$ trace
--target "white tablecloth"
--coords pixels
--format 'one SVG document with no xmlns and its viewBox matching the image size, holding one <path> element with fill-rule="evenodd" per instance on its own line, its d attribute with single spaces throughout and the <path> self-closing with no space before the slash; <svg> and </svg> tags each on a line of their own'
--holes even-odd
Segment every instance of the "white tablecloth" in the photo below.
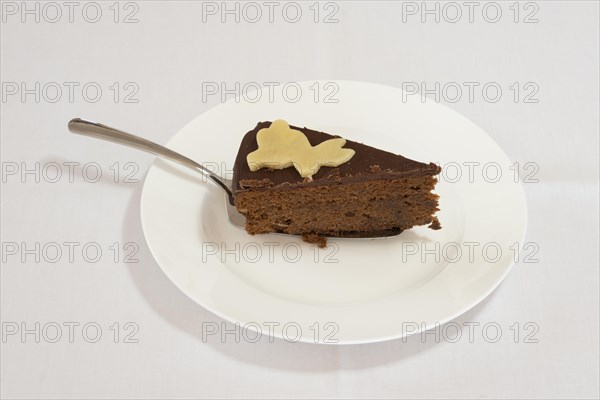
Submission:
<svg viewBox="0 0 600 400">
<path fill-rule="evenodd" d="M 426 2 L 345 2 L 247 3 L 141 1 L 116 4 L 112 2 L 39 3 L 2 2 L 1 47 L 2 264 L 1 273 L 1 394 L 3 398 L 329 398 L 598 398 L 599 257 L 598 252 L 598 86 L 599 10 L 597 2 L 479 2 L 475 4 Z M 524 183 L 530 215 L 526 241 L 538 246 L 537 263 L 519 262 L 499 288 L 481 304 L 455 320 L 462 328 L 462 338 L 425 334 L 373 345 L 322 346 L 263 339 L 256 343 L 214 335 L 202 341 L 202 323 L 223 321 L 189 300 L 163 274 L 149 252 L 140 226 L 139 203 L 144 174 L 154 159 L 144 153 L 67 134 L 66 122 L 77 115 L 127 129 L 164 144 L 185 123 L 221 102 L 222 82 L 228 90 L 247 85 L 319 79 L 365 80 L 407 89 L 424 86 L 427 94 L 468 117 L 490 134 L 516 163 L 536 163 L 538 183 Z M 503 334 L 495 343 L 481 328 L 492 322 Z M 466 82 L 475 82 L 471 100 Z M 456 99 L 456 87 L 462 88 L 462 98 Z"/>
</svg>

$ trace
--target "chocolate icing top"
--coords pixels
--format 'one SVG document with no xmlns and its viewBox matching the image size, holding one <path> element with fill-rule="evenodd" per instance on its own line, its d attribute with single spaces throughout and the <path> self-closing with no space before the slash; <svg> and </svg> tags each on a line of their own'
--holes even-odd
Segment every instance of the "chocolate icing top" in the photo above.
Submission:
<svg viewBox="0 0 600 400">
<path fill-rule="evenodd" d="M 419 162 L 382 150 L 371 147 L 360 143 L 347 140 L 343 148 L 349 148 L 355 150 L 355 155 L 347 162 L 336 167 L 321 167 L 310 182 L 301 177 L 297 171 L 292 167 L 280 170 L 262 169 L 252 172 L 249 167 L 246 158 L 249 153 L 254 151 L 258 148 L 256 136 L 260 129 L 267 128 L 271 125 L 270 121 L 258 123 L 254 129 L 246 133 L 242 141 L 235 161 L 233 175 L 233 194 L 240 190 L 255 189 L 265 189 L 273 187 L 280 189 L 311 185 L 326 185 L 330 184 L 356 182 L 375 179 L 395 179 L 406 176 L 427 176 L 436 175 L 441 171 L 440 167 L 432 163 L 427 164 Z M 293 129 L 303 131 L 312 146 L 316 146 L 322 142 L 337 136 L 305 128 L 289 126 Z"/>
</svg>

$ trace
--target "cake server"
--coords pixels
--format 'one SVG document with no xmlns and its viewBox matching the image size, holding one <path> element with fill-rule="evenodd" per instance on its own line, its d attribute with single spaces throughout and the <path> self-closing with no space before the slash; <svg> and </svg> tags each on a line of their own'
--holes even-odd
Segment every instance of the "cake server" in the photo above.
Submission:
<svg viewBox="0 0 600 400">
<path fill-rule="evenodd" d="M 172 150 L 143 138 L 122 131 L 102 124 L 78 118 L 75 118 L 68 122 L 68 129 L 73 133 L 104 140 L 135 148 L 187 167 L 203 175 L 226 192 L 227 196 L 226 203 L 226 209 L 229 221 L 238 227 L 245 228 L 245 217 L 238 212 L 234 204 L 234 199 L 232 189 L 232 181 L 224 178 L 216 174 L 194 161 Z"/>
</svg>

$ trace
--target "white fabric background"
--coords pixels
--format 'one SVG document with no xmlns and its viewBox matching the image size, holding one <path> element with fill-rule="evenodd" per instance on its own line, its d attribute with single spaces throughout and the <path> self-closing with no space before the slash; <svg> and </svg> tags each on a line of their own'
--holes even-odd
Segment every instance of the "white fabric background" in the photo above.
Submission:
<svg viewBox="0 0 600 400">
<path fill-rule="evenodd" d="M 84 181 L 78 168 L 72 184 L 64 176 L 57 184 L 9 175 L 2 183 L 2 243 L 97 242 L 106 253 L 98 263 L 85 262 L 78 252 L 72 264 L 65 256 L 57 263 L 3 254 L 1 273 L 1 318 L 6 330 L 9 323 L 34 323 L 97 322 L 103 329 L 103 338 L 96 344 L 86 342 L 77 330 L 72 344 L 64 336 L 56 343 L 8 335 L 1 344 L 1 393 L 3 398 L 313 398 L 317 397 L 444 398 L 598 398 L 598 278 L 598 86 L 599 10 L 597 2 L 536 1 L 538 23 L 513 23 L 510 2 L 500 2 L 503 13 L 500 23 L 487 23 L 477 11 L 471 24 L 464 17 L 456 24 L 411 16 L 403 23 L 401 2 L 338 2 L 337 24 L 313 23 L 309 3 L 301 3 L 304 17 L 295 25 L 275 14 L 275 22 L 220 22 L 217 16 L 202 22 L 202 4 L 189 2 L 137 1 L 139 23 L 113 23 L 110 2 L 100 2 L 103 18 L 94 24 L 83 21 L 79 7 L 71 24 L 65 14 L 58 23 L 26 21 L 6 13 L 1 28 L 1 82 L 80 82 L 97 82 L 104 90 L 99 102 L 88 104 L 77 90 L 72 104 L 65 93 L 57 103 L 10 95 L 1 105 L 1 153 L 3 166 L 55 162 L 97 162 L 103 169 L 103 178 L 96 184 Z M 499 143 L 513 161 L 538 163 L 540 183 L 524 184 L 530 213 L 526 241 L 539 244 L 538 263 L 518 263 L 501 286 L 487 299 L 455 322 L 498 323 L 504 335 L 497 343 L 488 343 L 478 329 L 471 344 L 465 335 L 455 343 L 428 335 L 370 345 L 331 347 L 263 340 L 255 343 L 201 339 L 202 322 L 221 320 L 190 301 L 163 275 L 144 242 L 138 213 L 143 176 L 154 158 L 135 151 L 67 134 L 66 122 L 75 115 L 104 122 L 164 143 L 189 120 L 221 102 L 215 95 L 203 103 L 201 82 L 284 82 L 320 79 L 343 79 L 367 81 L 401 87 L 403 82 L 498 82 L 504 90 L 501 100 L 492 104 L 478 96 L 472 103 L 465 99 L 448 105 L 477 123 Z M 114 242 L 139 244 L 138 264 L 114 262 L 108 247 Z M 113 183 L 111 164 L 133 162 L 139 164 L 138 183 Z M 536 82 L 538 103 L 513 102 L 509 87 L 514 82 Z M 139 86 L 138 103 L 113 102 L 110 84 L 134 82 Z M 113 343 L 111 324 L 137 323 L 139 343 Z M 537 323 L 536 343 L 524 343 L 522 335 L 515 344 L 510 327 L 515 323 Z"/>
</svg>

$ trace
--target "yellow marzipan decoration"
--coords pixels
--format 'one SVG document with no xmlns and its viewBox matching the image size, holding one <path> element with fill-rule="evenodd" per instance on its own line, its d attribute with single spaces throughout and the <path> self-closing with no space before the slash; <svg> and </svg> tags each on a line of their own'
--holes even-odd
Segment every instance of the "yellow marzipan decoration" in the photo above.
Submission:
<svg viewBox="0 0 600 400">
<path fill-rule="evenodd" d="M 275 120 L 270 127 L 261 129 L 257 135 L 258 149 L 248 154 L 247 161 L 251 171 L 256 171 L 262 168 L 283 169 L 292 166 L 299 172 L 302 177 L 312 179 L 312 175 L 316 174 L 321 166 L 336 167 L 350 160 L 355 154 L 355 150 L 342 148 L 347 141 L 342 138 L 336 138 L 325 141 L 313 147 L 302 132 L 291 128 L 285 120 Z"/>
</svg>

